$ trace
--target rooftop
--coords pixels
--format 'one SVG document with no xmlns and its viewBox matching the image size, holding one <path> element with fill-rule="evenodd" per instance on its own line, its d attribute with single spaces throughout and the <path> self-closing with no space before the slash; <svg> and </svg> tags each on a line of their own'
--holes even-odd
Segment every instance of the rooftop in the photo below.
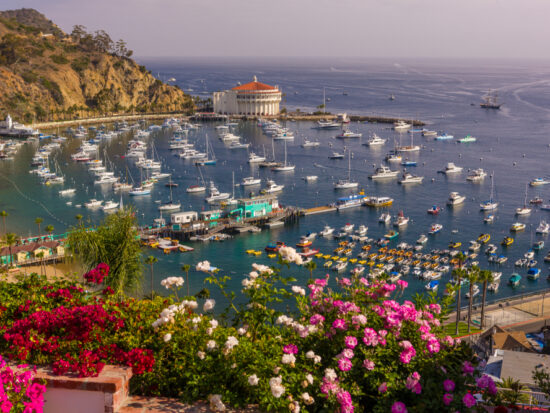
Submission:
<svg viewBox="0 0 550 413">
<path fill-rule="evenodd" d="M 536 367 L 543 367 L 550 368 L 550 356 L 536 353 L 521 352 L 505 350 L 497 350 L 494 356 L 490 356 L 486 369 L 486 373 L 503 379 L 511 377 L 527 385 L 533 385 L 532 373 Z"/>
<path fill-rule="evenodd" d="M 275 87 L 268 85 L 264 83 L 258 82 L 256 76 L 254 76 L 253 81 L 245 84 L 234 87 L 232 90 L 239 91 L 276 91 L 279 90 Z"/>
</svg>

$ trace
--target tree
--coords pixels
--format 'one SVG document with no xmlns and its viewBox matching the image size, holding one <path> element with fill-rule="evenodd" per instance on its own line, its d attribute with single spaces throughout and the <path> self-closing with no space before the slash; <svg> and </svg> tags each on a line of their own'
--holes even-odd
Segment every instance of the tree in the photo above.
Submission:
<svg viewBox="0 0 550 413">
<path fill-rule="evenodd" d="M 520 403 L 526 403 L 529 401 L 529 397 L 527 393 L 530 390 L 518 380 L 509 377 L 500 382 L 500 387 L 507 390 L 502 390 L 499 392 L 499 396 L 502 400 L 504 402 L 514 406 Z"/>
<path fill-rule="evenodd" d="M 153 281 L 154 277 L 153 272 L 153 267 L 156 262 L 158 262 L 158 259 L 155 257 L 151 255 L 152 256 L 148 256 L 145 261 L 146 264 L 150 265 L 151 286 L 151 299 L 153 299 L 154 287 Z"/>
<path fill-rule="evenodd" d="M 113 48 L 113 44 L 114 44 L 111 38 L 108 33 L 103 30 L 99 30 L 94 32 L 94 40 L 95 46 L 98 51 L 105 52 L 110 52 Z"/>
<path fill-rule="evenodd" d="M 45 271 L 43 272 L 44 261 L 44 257 L 45 255 L 43 251 L 42 251 L 38 253 L 37 252 L 36 257 L 40 259 L 40 273 L 42 276 L 45 272 Z"/>
<path fill-rule="evenodd" d="M 41 223 L 43 222 L 43 218 L 39 217 L 38 217 L 36 218 L 35 219 L 35 223 L 37 224 L 38 228 L 38 234 L 40 238 L 41 236 L 41 231 L 40 226 L 41 228 Z"/>
<path fill-rule="evenodd" d="M 52 225 L 47 225 L 45 229 L 48 234 L 50 238 L 51 239 L 53 231 L 54 231 L 54 226 Z"/>
<path fill-rule="evenodd" d="M 4 234 L 7 234 L 6 219 L 6 218 L 9 214 L 4 210 L 3 210 L 1 211 L 0 212 L 0 216 L 2 217 L 3 221 Z"/>
<path fill-rule="evenodd" d="M 459 335 L 459 327 L 461 308 L 460 310 L 461 300 L 461 283 L 463 278 L 465 274 L 463 270 L 464 263 L 466 258 L 462 253 L 456 254 L 457 264 L 457 269 L 453 270 L 452 274 L 456 282 L 456 291 L 455 289 L 457 307 L 456 314 L 456 318 L 455 335 Z"/>
<path fill-rule="evenodd" d="M 131 291 L 136 292 L 142 281 L 142 264 L 140 259 L 141 251 L 137 229 L 137 221 L 134 210 L 129 206 L 108 216 L 100 225 L 93 228 L 87 228 L 80 224 L 77 228 L 73 228 L 68 237 L 68 245 L 73 254 L 89 269 L 96 267 L 100 263 L 107 263 L 110 268 L 109 276 L 105 281 L 107 285 L 113 288 L 116 294 L 121 294 L 125 291 Z"/>
<path fill-rule="evenodd" d="M 5 237 L 4 238 L 5 243 L 8 245 L 10 256 L 9 262 L 9 266 L 13 266 L 13 256 L 12 247 L 17 243 L 18 239 L 17 235 L 13 233 L 6 233 Z"/>
<path fill-rule="evenodd" d="M 86 27 L 82 25 L 74 25 L 71 33 L 71 37 L 75 42 L 79 42 L 83 37 L 87 35 Z"/>
<path fill-rule="evenodd" d="M 191 267 L 189 264 L 184 264 L 183 266 L 182 264 L 181 270 L 185 272 L 186 274 L 187 293 L 188 298 L 190 295 L 190 291 L 189 278 L 188 274 Z"/>
<path fill-rule="evenodd" d="M 537 387 L 548 396 L 546 398 L 550 397 L 550 375 L 547 368 L 542 367 L 536 367 L 532 373 L 532 377 Z"/>
<path fill-rule="evenodd" d="M 468 324 L 467 328 L 467 332 L 470 333 L 471 329 L 471 319 L 472 307 L 474 298 L 473 293 L 473 289 L 475 285 L 478 280 L 479 274 L 479 267 L 474 266 L 468 270 L 466 276 L 469 282 L 469 300 L 468 309 L 467 324 Z"/>
<path fill-rule="evenodd" d="M 484 321 L 485 313 L 486 296 L 487 288 L 488 284 L 494 282 L 494 279 L 492 271 L 486 270 L 481 270 L 479 273 L 478 281 L 483 283 L 482 303 L 481 310 L 481 321 L 480 326 L 483 331 L 485 319 Z"/>
<path fill-rule="evenodd" d="M 316 268 L 317 267 L 316 263 L 312 260 L 305 264 L 305 268 L 309 271 L 310 275 L 310 283 L 313 278 L 313 272 Z"/>
<path fill-rule="evenodd" d="M 81 214 L 77 214 L 75 217 L 76 221 L 77 220 L 79 228 L 81 226 L 83 217 Z"/>
</svg>

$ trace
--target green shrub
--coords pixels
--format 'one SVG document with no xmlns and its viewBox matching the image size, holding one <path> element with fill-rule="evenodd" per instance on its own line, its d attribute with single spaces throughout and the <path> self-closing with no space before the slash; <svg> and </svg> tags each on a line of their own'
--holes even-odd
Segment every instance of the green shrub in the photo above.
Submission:
<svg viewBox="0 0 550 413">
<path fill-rule="evenodd" d="M 57 64 L 66 64 L 70 61 L 63 55 L 51 55 L 50 57 L 53 62 Z"/>
</svg>

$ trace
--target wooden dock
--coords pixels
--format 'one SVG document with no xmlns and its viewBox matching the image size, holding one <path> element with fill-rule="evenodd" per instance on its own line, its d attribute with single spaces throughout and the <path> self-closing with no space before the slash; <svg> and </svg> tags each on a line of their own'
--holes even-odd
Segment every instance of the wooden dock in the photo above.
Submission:
<svg viewBox="0 0 550 413">
<path fill-rule="evenodd" d="M 333 206 L 325 205 L 326 206 L 322 206 L 306 209 L 303 210 L 303 215 L 308 216 L 308 215 L 312 215 L 324 213 L 336 211 L 338 209 L 337 208 Z"/>
</svg>

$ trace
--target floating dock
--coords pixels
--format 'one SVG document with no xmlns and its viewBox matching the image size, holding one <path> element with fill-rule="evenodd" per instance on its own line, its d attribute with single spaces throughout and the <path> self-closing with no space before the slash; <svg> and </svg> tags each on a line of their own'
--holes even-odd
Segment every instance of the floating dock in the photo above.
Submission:
<svg viewBox="0 0 550 413">
<path fill-rule="evenodd" d="M 306 209 L 303 210 L 303 215 L 307 216 L 308 215 L 312 215 L 330 212 L 336 211 L 338 209 L 337 208 L 333 206 L 325 205 L 326 206 L 322 206 Z"/>
</svg>

